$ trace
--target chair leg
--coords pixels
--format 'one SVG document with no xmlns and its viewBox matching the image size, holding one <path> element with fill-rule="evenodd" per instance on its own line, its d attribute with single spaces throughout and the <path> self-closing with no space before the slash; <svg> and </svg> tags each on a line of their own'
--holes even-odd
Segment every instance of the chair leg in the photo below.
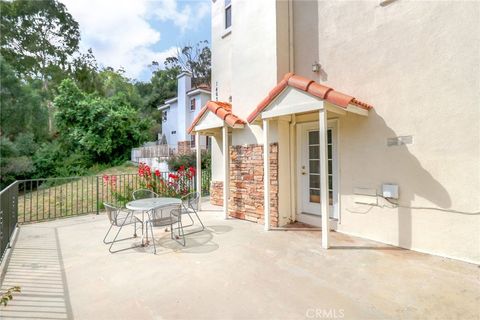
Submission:
<svg viewBox="0 0 480 320">
<path fill-rule="evenodd" d="M 201 225 L 201 228 L 198 230 L 196 230 L 184 233 L 184 235 L 189 235 L 201 232 L 205 230 L 205 227 L 196 210 L 192 209 L 194 214 L 195 214 L 197 218 Z M 184 227 L 188 227 L 192 225 L 186 225 L 188 226 L 182 226 Z"/>
<path fill-rule="evenodd" d="M 125 224 L 125 223 L 128 219 L 129 214 L 128 214 L 123 223 L 119 228 L 114 238 L 111 242 L 107 242 L 110 244 L 109 251 L 110 253 L 114 253 L 130 249 L 137 247 L 139 247 L 138 245 L 136 246 L 126 248 L 117 250 L 112 250 L 114 243 L 117 242 L 125 240 L 135 238 L 133 237 L 125 238 L 118 240 L 117 239 L 118 236 L 123 228 Z M 110 233 L 110 230 L 109 231 Z"/>
<path fill-rule="evenodd" d="M 183 226 L 185 227 L 189 227 L 194 225 L 194 221 L 188 209 L 187 209 L 186 213 L 188 216 L 191 222 L 190 224 Z"/>
<path fill-rule="evenodd" d="M 104 244 L 109 244 L 112 242 L 107 242 L 106 240 L 113 226 L 112 222 L 103 240 Z"/>
<path fill-rule="evenodd" d="M 153 227 L 151 222 L 148 224 L 150 224 L 150 228 L 151 232 L 152 241 L 154 249 L 154 254 L 156 254 L 156 248 L 155 241 L 153 233 Z M 147 230 L 147 235 L 148 233 L 148 228 Z"/>
<path fill-rule="evenodd" d="M 185 235 L 181 221 L 178 222 L 178 227 L 176 228 L 179 232 L 179 239 L 181 235 L 182 241 L 181 243 L 177 238 L 178 237 L 174 234 L 173 227 L 173 223 L 171 226 L 171 238 L 183 246 L 187 245 L 186 244 L 185 237 Z"/>
</svg>

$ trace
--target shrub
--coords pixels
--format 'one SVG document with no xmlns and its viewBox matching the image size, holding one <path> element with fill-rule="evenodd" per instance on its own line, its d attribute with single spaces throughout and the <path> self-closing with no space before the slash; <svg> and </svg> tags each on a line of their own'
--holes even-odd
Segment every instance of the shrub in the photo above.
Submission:
<svg viewBox="0 0 480 320">
<path fill-rule="evenodd" d="M 180 167 L 186 168 L 191 167 L 196 168 L 196 153 L 190 153 L 183 155 L 174 155 L 169 158 L 167 162 L 168 164 L 169 170 L 174 171 L 178 171 Z M 211 166 L 211 153 L 208 151 L 202 151 L 201 155 L 202 169 L 206 170 L 210 170 Z"/>
</svg>

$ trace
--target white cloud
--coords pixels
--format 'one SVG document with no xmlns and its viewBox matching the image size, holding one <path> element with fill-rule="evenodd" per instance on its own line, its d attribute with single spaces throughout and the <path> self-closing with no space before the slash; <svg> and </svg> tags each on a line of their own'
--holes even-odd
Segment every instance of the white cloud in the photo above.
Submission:
<svg viewBox="0 0 480 320">
<path fill-rule="evenodd" d="M 208 3 L 204 2 L 196 2 L 183 3 L 182 1 L 183 8 L 179 8 L 178 1 L 176 0 L 161 0 L 154 3 L 152 14 L 162 21 L 171 21 L 183 32 L 190 29 L 194 29 L 209 12 L 210 9 Z"/>
<path fill-rule="evenodd" d="M 123 67 L 130 78 L 138 78 L 153 60 L 160 62 L 175 52 L 176 48 L 172 47 L 162 51 L 158 51 L 152 48 L 161 41 L 161 35 L 159 31 L 154 29 L 149 22 L 148 18 L 164 21 L 170 21 L 183 32 L 193 26 L 208 13 L 208 5 L 204 3 L 191 3 L 183 5 L 181 10 L 175 0 L 156 1 L 138 0 L 61 0 L 75 19 L 79 23 L 82 40 L 80 46 L 83 52 L 92 47 L 96 60 L 103 66 L 110 66 L 116 68 Z"/>
</svg>

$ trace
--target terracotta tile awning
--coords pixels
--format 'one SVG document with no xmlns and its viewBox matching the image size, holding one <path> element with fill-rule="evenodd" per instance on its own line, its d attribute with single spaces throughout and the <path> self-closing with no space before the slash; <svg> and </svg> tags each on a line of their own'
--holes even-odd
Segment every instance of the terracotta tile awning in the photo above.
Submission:
<svg viewBox="0 0 480 320">
<path fill-rule="evenodd" d="M 190 134 L 195 127 L 206 112 L 209 111 L 213 113 L 228 124 L 231 127 L 235 127 L 239 125 L 244 125 L 245 121 L 242 120 L 238 117 L 232 113 L 232 107 L 230 103 L 215 101 L 208 101 L 204 107 L 200 111 L 191 124 L 187 131 Z"/>
<path fill-rule="evenodd" d="M 306 92 L 314 96 L 327 101 L 335 105 L 346 109 L 349 104 L 367 110 L 369 110 L 374 107 L 353 97 L 345 94 L 306 78 L 292 73 L 287 73 L 281 81 L 271 90 L 266 98 L 262 100 L 252 113 L 248 116 L 247 121 L 252 123 L 262 111 L 288 86 L 293 87 Z"/>
</svg>

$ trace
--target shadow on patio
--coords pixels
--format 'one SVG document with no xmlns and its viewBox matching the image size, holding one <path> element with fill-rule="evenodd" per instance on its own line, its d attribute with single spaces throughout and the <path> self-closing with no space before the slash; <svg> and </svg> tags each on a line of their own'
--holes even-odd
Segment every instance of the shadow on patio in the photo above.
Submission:
<svg viewBox="0 0 480 320">
<path fill-rule="evenodd" d="M 170 233 L 158 227 L 155 231 L 158 255 L 153 255 L 151 247 L 123 251 L 112 255 L 102 241 L 108 227 L 108 219 L 104 214 L 81 216 L 21 226 L 2 288 L 18 285 L 23 289 L 6 308 L 0 308 L 0 318 L 5 319 L 164 319 L 303 319 L 313 311 L 341 310 L 345 319 L 426 318 L 478 318 L 478 300 L 480 296 L 480 283 L 478 279 L 478 266 L 398 248 L 336 232 L 332 233 L 333 250 L 322 250 L 321 245 L 321 231 L 305 231 L 265 232 L 262 225 L 235 219 L 224 220 L 222 211 L 209 210 L 200 212 L 207 231 L 187 236 L 187 246 L 183 247 L 170 238 Z M 138 238 L 118 245 L 129 246 L 139 243 Z"/>
<path fill-rule="evenodd" d="M 8 268 L 2 283 L 2 290 L 15 286 L 20 286 L 22 292 L 14 294 L 14 300 L 5 308 L 0 308 L 0 318 L 5 319 L 69 319 L 73 318 L 70 302 L 59 240 L 56 228 L 44 228 L 41 224 L 34 226 L 39 232 L 34 236 L 21 232 L 8 263 Z"/>
</svg>

